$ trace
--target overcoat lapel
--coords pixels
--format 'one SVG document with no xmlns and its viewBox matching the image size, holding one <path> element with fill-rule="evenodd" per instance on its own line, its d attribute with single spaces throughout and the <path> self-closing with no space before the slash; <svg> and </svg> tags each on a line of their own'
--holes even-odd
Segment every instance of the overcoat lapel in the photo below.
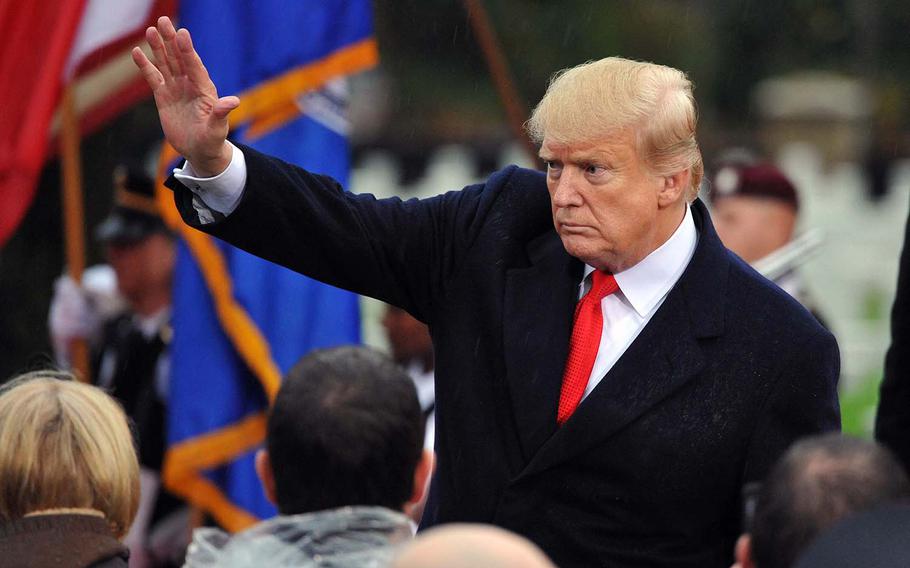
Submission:
<svg viewBox="0 0 910 568">
<path fill-rule="evenodd" d="M 682 294 L 671 294 L 646 327 L 592 392 L 581 403 L 570 419 L 549 438 L 523 473 L 530 474 L 541 471 L 581 453 L 611 436 L 682 386 L 702 369 L 704 362 L 701 350 L 688 325 L 688 311 L 679 308 L 683 301 Z"/>
<path fill-rule="evenodd" d="M 721 335 L 723 328 L 723 312 L 728 266 L 727 253 L 717 237 L 704 205 L 698 200 L 692 204 L 693 216 L 700 236 L 696 250 L 686 270 L 651 320 L 590 395 L 584 399 L 570 419 L 560 428 L 553 427 L 552 434 L 532 457 L 520 477 L 539 472 L 580 454 L 599 444 L 654 407 L 697 375 L 706 363 L 698 340 Z M 567 344 L 572 325 L 570 320 L 568 334 L 559 338 Z M 564 345 L 559 362 L 564 362 L 566 355 Z"/>
<path fill-rule="evenodd" d="M 556 415 L 563 368 L 566 359 L 579 283 L 583 274 L 583 264 L 566 253 L 556 231 L 549 231 L 528 244 L 527 251 L 532 266 L 507 270 L 504 303 L 504 353 L 507 381 L 518 434 L 526 464 L 556 429 Z"/>
</svg>

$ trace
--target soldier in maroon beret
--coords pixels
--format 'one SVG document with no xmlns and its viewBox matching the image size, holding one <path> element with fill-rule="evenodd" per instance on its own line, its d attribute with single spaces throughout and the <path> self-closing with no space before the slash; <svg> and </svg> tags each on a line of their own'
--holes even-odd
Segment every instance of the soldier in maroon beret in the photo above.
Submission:
<svg viewBox="0 0 910 568">
<path fill-rule="evenodd" d="M 814 308 L 795 268 L 809 257 L 820 242 L 815 233 L 797 237 L 796 232 L 799 210 L 799 199 L 795 186 L 779 169 L 770 163 L 747 159 L 736 159 L 722 163 L 713 176 L 709 194 L 716 230 L 724 244 L 731 250 L 815 313 Z"/>
</svg>

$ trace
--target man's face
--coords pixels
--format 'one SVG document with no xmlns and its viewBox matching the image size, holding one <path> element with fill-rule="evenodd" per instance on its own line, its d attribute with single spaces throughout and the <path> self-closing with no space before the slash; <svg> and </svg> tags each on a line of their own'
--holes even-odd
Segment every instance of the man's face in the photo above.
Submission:
<svg viewBox="0 0 910 568">
<path fill-rule="evenodd" d="M 124 242 L 114 241 L 108 244 L 106 249 L 108 260 L 117 275 L 118 288 L 127 301 L 134 305 L 141 300 L 147 290 L 158 290 L 170 285 L 175 262 L 175 253 L 174 244 L 171 238 L 161 233 L 155 233 L 138 241 Z"/>
<path fill-rule="evenodd" d="M 662 219 L 660 195 L 665 178 L 651 174 L 638 156 L 632 132 L 626 128 L 615 136 L 596 143 L 574 144 L 556 144 L 545 138 L 539 155 L 548 164 L 547 183 L 550 195 L 554 225 L 567 252 L 595 268 L 615 273 L 634 266 L 667 239 L 681 219 L 681 215 L 667 234 Z"/>
<path fill-rule="evenodd" d="M 386 331 L 394 360 L 400 364 L 406 364 L 415 359 L 420 360 L 426 359 L 432 351 L 432 342 L 426 325 L 414 318 L 404 310 L 393 306 L 387 306 L 386 311 L 382 319 L 382 323 Z"/>
<path fill-rule="evenodd" d="M 793 207 L 777 199 L 742 195 L 721 196 L 714 202 L 712 215 L 716 230 L 724 245 L 747 262 L 754 263 L 791 241 L 796 221 L 796 212 Z"/>
</svg>

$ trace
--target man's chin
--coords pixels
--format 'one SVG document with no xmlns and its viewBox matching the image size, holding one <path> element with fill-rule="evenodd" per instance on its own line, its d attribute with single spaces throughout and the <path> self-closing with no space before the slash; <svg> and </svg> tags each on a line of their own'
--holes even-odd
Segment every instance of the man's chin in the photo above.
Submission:
<svg viewBox="0 0 910 568">
<path fill-rule="evenodd" d="M 616 266 L 620 264 L 616 258 L 602 250 L 593 250 L 589 247 L 584 246 L 584 243 L 580 243 L 577 238 L 570 237 L 561 237 L 564 248 L 569 255 L 598 270 L 614 273 L 624 269 L 620 266 Z"/>
<path fill-rule="evenodd" d="M 598 259 L 598 255 L 592 251 L 582 243 L 580 242 L 578 237 L 570 236 L 561 236 L 561 238 L 564 248 L 568 254 L 589 265 L 596 266 Z"/>
</svg>

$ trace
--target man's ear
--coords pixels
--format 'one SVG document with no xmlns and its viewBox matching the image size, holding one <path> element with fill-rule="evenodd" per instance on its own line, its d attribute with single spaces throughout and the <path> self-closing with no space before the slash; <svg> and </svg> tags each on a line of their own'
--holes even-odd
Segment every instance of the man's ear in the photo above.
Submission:
<svg viewBox="0 0 910 568">
<path fill-rule="evenodd" d="M 428 482 L 432 474 L 435 464 L 435 455 L 433 451 L 428 449 L 424 449 L 414 472 L 413 487 L 412 496 L 405 505 L 404 509 L 407 510 L 412 506 L 421 502 L 423 499 L 427 490 Z"/>
<path fill-rule="evenodd" d="M 751 542 L 751 536 L 747 533 L 740 536 L 735 547 L 735 557 L 736 563 L 733 568 L 756 568 L 752 559 Z"/>
<path fill-rule="evenodd" d="M 267 499 L 273 504 L 277 506 L 276 492 L 275 487 L 275 480 L 269 455 L 267 450 L 263 448 L 257 451 L 255 458 L 255 468 Z"/>
<path fill-rule="evenodd" d="M 660 178 L 663 183 L 658 195 L 658 203 L 661 208 L 670 206 L 678 202 L 682 199 L 685 200 L 691 183 L 691 171 L 687 168 L 671 175 Z"/>
</svg>

